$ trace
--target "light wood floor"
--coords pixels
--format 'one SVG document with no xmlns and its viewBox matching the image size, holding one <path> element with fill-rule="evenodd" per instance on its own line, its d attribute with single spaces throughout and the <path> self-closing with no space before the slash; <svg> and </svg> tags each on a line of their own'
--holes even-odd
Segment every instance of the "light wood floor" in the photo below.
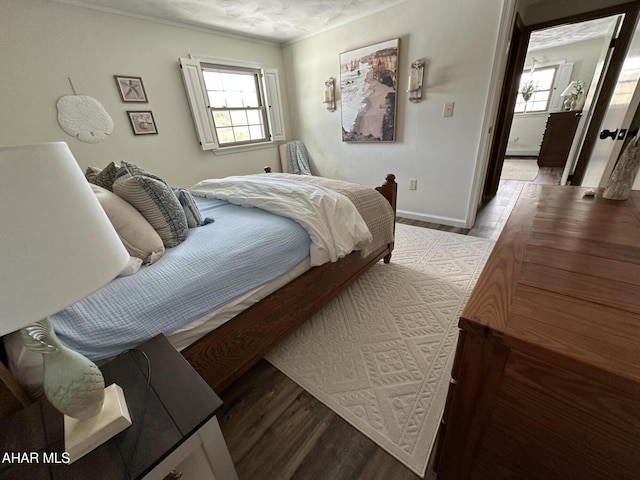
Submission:
<svg viewBox="0 0 640 480">
<path fill-rule="evenodd" d="M 218 418 L 240 480 L 289 480 L 418 480 L 419 477 L 334 413 L 266 361 L 262 359 L 258 364 L 220 395 L 226 404 Z M 502 180 L 496 197 L 481 208 L 474 227 L 468 230 L 399 218 L 398 222 L 487 238 L 497 238 L 525 182 Z M 561 173 L 556 169 L 542 169 L 534 183 L 558 183 Z M 436 477 L 428 466 L 426 478 L 430 480 Z"/>
</svg>

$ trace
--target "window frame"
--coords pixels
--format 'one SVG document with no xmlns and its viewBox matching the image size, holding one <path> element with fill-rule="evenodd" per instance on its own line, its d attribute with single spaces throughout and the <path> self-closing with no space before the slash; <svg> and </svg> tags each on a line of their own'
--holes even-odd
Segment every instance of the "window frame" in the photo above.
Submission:
<svg viewBox="0 0 640 480">
<path fill-rule="evenodd" d="M 546 110 L 541 110 L 521 112 L 516 111 L 514 106 L 514 116 L 547 115 L 552 112 L 561 111 L 563 108 L 563 98 L 559 95 L 566 87 L 569 83 L 571 79 L 574 63 L 574 61 L 560 60 L 536 64 L 536 70 L 554 67 L 556 69 Z M 523 69 L 522 78 L 526 78 L 525 76 L 530 72 L 531 68 Z M 517 92 L 516 104 L 522 103 L 518 101 L 521 93 Z"/>
<path fill-rule="evenodd" d="M 547 70 L 553 70 L 552 80 L 548 89 L 538 90 L 534 93 L 530 101 L 533 102 L 535 95 L 539 92 L 549 92 L 544 109 L 534 110 L 526 109 L 528 102 L 521 101 L 522 96 L 519 92 L 522 84 L 522 80 L 532 76 L 532 68 L 523 71 L 521 77 L 520 86 L 518 90 L 518 94 L 514 108 L 514 114 L 522 114 L 520 115 L 547 113 L 550 111 L 552 104 L 552 99 L 559 72 L 559 64 L 552 64 L 554 65 L 549 65 L 538 67 L 535 71 L 539 72 Z M 520 104 L 523 108 L 520 112 L 517 109 Z"/>
<path fill-rule="evenodd" d="M 251 74 L 254 78 L 254 84 L 257 97 L 257 107 L 220 107 L 212 106 L 209 102 L 208 108 L 213 121 L 219 148 L 226 148 L 245 145 L 261 144 L 270 141 L 271 137 L 266 101 L 266 97 L 262 80 L 262 70 L 257 68 L 235 67 L 227 65 L 213 64 L 205 63 L 201 62 L 201 66 L 202 72 L 208 71 L 212 72 L 238 74 Z M 261 126 L 263 130 L 263 137 L 257 140 L 253 140 L 229 142 L 222 142 L 218 134 L 218 130 L 223 127 L 216 124 L 214 112 L 229 112 L 230 116 L 233 111 L 258 111 L 261 119 Z M 203 73 L 203 78 L 206 90 L 206 80 Z M 207 89 L 207 99 L 210 91 Z"/>
<path fill-rule="evenodd" d="M 180 58 L 179 63 L 184 82 L 185 90 L 192 115 L 197 136 L 202 149 L 211 151 L 217 155 L 271 147 L 277 142 L 286 140 L 278 71 L 272 68 L 266 68 L 261 64 L 200 55 L 191 55 L 187 58 Z M 219 143 L 203 73 L 203 66 L 213 66 L 220 68 L 227 68 L 231 71 L 245 69 L 258 71 L 260 75 L 256 78 L 262 97 L 264 130 L 267 135 L 265 140 L 259 141 L 226 143 L 222 145 Z"/>
</svg>

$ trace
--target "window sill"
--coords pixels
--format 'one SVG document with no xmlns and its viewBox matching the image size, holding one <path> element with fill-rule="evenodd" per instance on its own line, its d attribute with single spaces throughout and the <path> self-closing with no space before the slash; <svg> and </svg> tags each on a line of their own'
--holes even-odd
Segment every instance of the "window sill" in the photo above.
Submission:
<svg viewBox="0 0 640 480">
<path fill-rule="evenodd" d="M 254 144 L 235 146 L 226 147 L 214 149 L 211 150 L 215 156 L 225 155 L 245 152 L 248 151 L 259 150 L 263 149 L 272 148 L 276 146 L 276 142 L 270 141 L 272 142 L 267 142 L 258 144 Z"/>
</svg>

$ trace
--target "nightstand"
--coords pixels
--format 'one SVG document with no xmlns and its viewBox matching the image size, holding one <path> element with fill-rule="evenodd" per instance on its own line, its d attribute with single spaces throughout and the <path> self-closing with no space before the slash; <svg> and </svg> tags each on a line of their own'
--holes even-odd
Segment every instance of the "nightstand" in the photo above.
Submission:
<svg viewBox="0 0 640 480">
<path fill-rule="evenodd" d="M 64 464 L 63 417 L 43 398 L 0 423 L 0 475 L 1 479 L 62 480 L 131 479 L 162 480 L 173 470 L 182 473 L 181 480 L 238 480 L 215 415 L 222 405 L 221 400 L 162 334 L 101 366 L 107 386 L 114 382 L 121 386 L 124 392 L 133 424 L 127 429 L 72 464 Z M 147 361 L 137 349 L 146 353 L 151 366 L 151 388 L 147 391 Z"/>
</svg>

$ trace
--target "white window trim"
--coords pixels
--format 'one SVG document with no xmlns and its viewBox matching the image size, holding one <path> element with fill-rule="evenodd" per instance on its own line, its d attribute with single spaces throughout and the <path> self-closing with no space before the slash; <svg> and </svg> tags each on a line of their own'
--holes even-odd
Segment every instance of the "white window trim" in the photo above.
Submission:
<svg viewBox="0 0 640 480">
<path fill-rule="evenodd" d="M 216 155 L 221 155 L 271 147 L 278 142 L 286 140 L 278 73 L 276 69 L 267 69 L 261 64 L 224 58 L 190 54 L 188 58 L 180 58 L 179 61 L 187 95 L 199 142 L 203 150 L 210 150 Z M 265 97 L 264 102 L 267 107 L 267 118 L 271 139 L 260 143 L 222 147 L 218 142 L 213 119 L 208 108 L 208 98 L 202 72 L 201 64 L 215 64 L 257 69 L 261 71 L 261 78 Z"/>
</svg>

